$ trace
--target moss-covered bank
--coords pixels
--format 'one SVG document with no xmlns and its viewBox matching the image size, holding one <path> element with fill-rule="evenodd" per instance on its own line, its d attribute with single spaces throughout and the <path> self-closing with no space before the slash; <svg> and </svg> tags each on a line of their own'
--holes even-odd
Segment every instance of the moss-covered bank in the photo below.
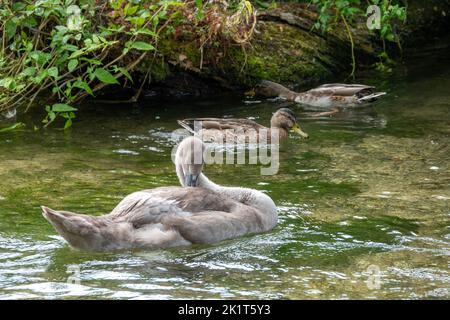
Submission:
<svg viewBox="0 0 450 320">
<path fill-rule="evenodd" d="M 184 77 L 186 72 L 200 79 L 211 79 L 219 86 L 227 88 L 251 86 L 262 79 L 269 79 L 283 83 L 304 84 L 315 82 L 351 68 L 351 55 L 349 38 L 345 28 L 339 28 L 330 33 L 326 34 L 312 28 L 318 17 L 314 10 L 303 4 L 279 4 L 276 9 L 260 12 L 254 34 L 249 44 L 241 45 L 233 44 L 226 47 L 214 46 L 204 47 L 202 53 L 194 42 L 183 43 L 172 41 L 167 41 L 161 44 L 159 48 L 165 55 L 164 59 L 159 60 L 158 67 L 152 66 L 153 79 L 157 82 L 163 81 L 168 77 L 170 85 L 176 75 Z M 361 21 L 351 30 L 355 43 L 356 54 L 360 64 L 367 64 L 375 61 L 378 46 L 374 37 L 365 26 L 365 22 Z M 148 64 L 141 64 L 141 73 L 148 68 Z"/>
<path fill-rule="evenodd" d="M 314 29 L 313 25 L 318 16 L 314 7 L 296 3 L 281 3 L 274 9 L 259 12 L 255 32 L 249 46 L 233 45 L 225 49 L 216 47 L 204 48 L 203 55 L 195 45 L 191 44 L 170 43 L 165 50 L 165 56 L 155 74 L 159 89 L 165 87 L 172 92 L 182 82 L 186 83 L 185 79 L 187 73 L 193 89 L 192 94 L 196 95 L 206 92 L 217 92 L 216 87 L 230 88 L 251 86 L 262 79 L 270 79 L 284 84 L 298 86 L 307 86 L 331 77 L 335 78 L 340 75 L 343 81 L 351 70 L 351 49 L 348 34 L 342 23 L 327 33 Z M 434 38 L 445 36 L 449 26 L 450 2 L 433 0 L 428 2 L 414 0 L 407 3 L 408 20 L 405 24 L 397 23 L 395 31 L 404 43 L 404 51 L 431 43 Z M 371 66 L 379 60 L 378 55 L 382 50 L 382 41 L 366 28 L 366 20 L 355 21 L 351 28 L 355 49 L 358 71 Z M 386 48 L 392 57 L 400 59 L 401 53 L 396 45 L 391 45 Z M 210 89 L 200 89 L 206 82 Z M 183 92 L 189 91 L 189 86 L 184 85 Z M 183 81 L 176 81 L 177 76 L 182 76 Z"/>
</svg>

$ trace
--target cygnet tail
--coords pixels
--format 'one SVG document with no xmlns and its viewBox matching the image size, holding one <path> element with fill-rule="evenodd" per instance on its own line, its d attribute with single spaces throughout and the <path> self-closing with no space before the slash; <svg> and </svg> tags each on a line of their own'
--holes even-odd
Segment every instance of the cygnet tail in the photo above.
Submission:
<svg viewBox="0 0 450 320">
<path fill-rule="evenodd" d="M 103 237 L 102 234 L 101 229 L 107 226 L 107 223 L 97 217 L 63 211 L 57 211 L 44 206 L 42 206 L 42 213 L 45 219 L 50 222 L 57 232 L 73 247 L 84 250 L 96 250 L 95 246 L 99 243 Z"/>
</svg>

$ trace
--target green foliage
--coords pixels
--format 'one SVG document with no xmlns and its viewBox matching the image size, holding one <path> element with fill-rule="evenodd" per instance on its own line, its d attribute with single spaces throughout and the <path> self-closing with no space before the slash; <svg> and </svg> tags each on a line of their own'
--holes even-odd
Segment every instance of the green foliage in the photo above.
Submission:
<svg viewBox="0 0 450 320">
<path fill-rule="evenodd" d="M 48 124 L 52 122 L 59 116 L 66 119 L 65 128 L 70 126 L 76 109 L 69 106 L 88 95 L 94 96 L 94 92 L 106 84 L 120 84 L 118 79 L 124 76 L 131 80 L 129 71 L 135 64 L 125 62 L 125 54 L 117 51 L 117 47 L 124 46 L 130 58 L 137 55 L 139 51 L 148 51 L 154 49 L 152 43 L 156 42 L 156 32 L 160 31 L 158 27 L 159 22 L 168 18 L 157 14 L 181 3 L 177 1 L 161 1 L 156 5 L 149 5 L 153 1 L 140 1 L 112 0 L 103 4 L 110 10 L 99 16 L 100 8 L 95 0 L 47 0 L 35 1 L 26 0 L 19 2 L 6 1 L 5 5 L 0 9 L 2 42 L 0 57 L 0 74 L 3 79 L 0 83 L 0 105 L 0 111 L 18 106 L 28 100 L 28 108 L 41 90 L 51 90 L 54 98 L 62 103 L 46 107 L 47 116 L 44 122 Z"/>
<path fill-rule="evenodd" d="M 94 96 L 95 92 L 109 85 L 126 85 L 133 82 L 132 71 L 147 55 L 159 56 L 158 44 L 162 39 L 173 36 L 182 29 L 199 38 L 199 50 L 209 41 L 213 41 L 223 28 L 234 25 L 223 23 L 227 16 L 222 14 L 220 6 L 213 4 L 206 4 L 199 0 L 192 2 L 173 0 L 31 0 L 0 0 L 0 98 L 0 112 L 25 105 L 28 110 L 40 93 L 51 92 L 50 104 L 45 107 L 47 115 L 43 122 L 48 125 L 60 117 L 65 120 L 65 129 L 71 126 L 76 109 L 72 107 L 87 96 Z M 243 0 L 247 7 L 252 7 L 248 1 Z M 206 19 L 206 14 L 217 19 Z M 236 18 L 240 15 L 230 15 Z"/>
<path fill-rule="evenodd" d="M 69 128 L 72 124 L 72 119 L 76 117 L 74 112 L 78 110 L 77 109 L 66 104 L 62 103 L 56 103 L 51 106 L 47 105 L 45 108 L 47 115 L 45 119 L 43 121 L 46 125 L 44 126 L 47 126 L 54 121 L 57 117 L 57 116 L 61 116 L 62 118 L 66 119 L 65 123 L 64 128 L 65 129 Z"/>
<path fill-rule="evenodd" d="M 108 71 L 102 68 L 95 68 L 95 69 L 92 73 L 97 79 L 106 84 L 119 84 L 118 80 Z"/>
<path fill-rule="evenodd" d="M 311 0 L 311 3 L 318 7 L 319 14 L 318 19 L 314 26 L 315 28 L 320 29 L 325 32 L 329 31 L 344 17 L 348 22 L 352 22 L 356 17 L 364 15 L 361 9 L 361 0 Z"/>
<path fill-rule="evenodd" d="M 392 1 L 382 0 L 373 0 L 373 3 L 380 6 L 381 12 L 381 28 L 379 32 L 381 39 L 393 42 L 398 42 L 399 40 L 394 30 L 394 22 L 397 21 L 406 22 L 406 8 L 398 4 L 392 4 Z"/>
<path fill-rule="evenodd" d="M 18 122 L 8 127 L 2 128 L 0 129 L 0 133 L 8 132 L 17 130 L 22 128 L 25 127 L 25 124 Z"/>
<path fill-rule="evenodd" d="M 395 33 L 394 24 L 399 21 L 403 23 L 406 19 L 406 8 L 399 4 L 393 4 L 393 0 L 374 0 L 361 2 L 360 0 L 311 0 L 311 3 L 317 6 L 319 13 L 318 19 L 313 27 L 328 33 L 332 28 L 336 28 L 341 21 L 345 26 L 351 43 L 352 69 L 351 76 L 354 76 L 356 65 L 352 33 L 349 25 L 353 24 L 358 20 L 366 20 L 366 8 L 370 5 L 376 5 L 380 8 L 381 14 L 380 25 L 380 29 L 373 29 L 372 31 L 378 34 L 383 44 L 383 52 L 379 55 L 380 61 L 376 66 L 377 70 L 386 71 L 390 69 L 383 65 L 383 61 L 386 61 L 387 54 L 386 50 L 385 41 L 396 42 L 401 49 L 400 42 Z"/>
<path fill-rule="evenodd" d="M 71 124 L 77 110 L 63 111 L 58 103 L 74 108 L 83 98 L 95 96 L 97 92 L 107 86 L 118 86 L 141 85 L 148 79 L 163 79 L 169 72 L 169 64 L 176 64 L 199 73 L 202 68 L 207 53 L 215 60 L 234 52 L 248 42 L 256 26 L 256 13 L 251 2 L 246 0 L 233 0 L 222 3 L 213 1 L 149 0 L 0 0 L 0 102 L 0 112 L 23 106 L 25 111 L 39 99 L 45 98 L 40 104 L 46 107 L 47 116 L 44 120 L 46 126 L 60 118 L 64 120 L 66 129 Z M 357 0 L 304 0 L 317 6 L 319 14 L 315 28 L 327 32 L 344 24 L 348 33 L 352 48 L 353 75 L 355 67 L 354 47 L 351 26 L 366 17 L 366 4 L 378 4 L 381 9 L 381 29 L 372 31 L 384 42 L 399 42 L 395 32 L 395 21 L 405 21 L 405 8 L 388 0 L 361 1 Z M 246 52 L 242 50 L 244 65 L 264 73 L 264 67 L 259 59 L 247 59 Z M 378 70 L 389 70 L 391 61 L 384 50 L 377 65 Z M 274 8 L 276 1 L 252 1 L 259 7 Z M 141 72 L 136 74 L 138 64 Z M 181 41 L 188 46 L 180 46 Z"/>
</svg>

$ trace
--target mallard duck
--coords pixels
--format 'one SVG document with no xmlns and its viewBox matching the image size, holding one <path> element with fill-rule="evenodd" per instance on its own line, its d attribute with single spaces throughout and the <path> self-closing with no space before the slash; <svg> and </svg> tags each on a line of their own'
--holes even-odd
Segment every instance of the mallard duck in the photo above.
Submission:
<svg viewBox="0 0 450 320">
<path fill-rule="evenodd" d="M 125 249 L 147 249 L 164 248 L 197 244 L 209 244 L 251 233 L 265 232 L 273 228 L 277 223 L 278 218 L 276 205 L 270 197 L 263 193 L 254 189 L 235 187 L 223 187 L 209 180 L 202 172 L 205 147 L 202 141 L 194 137 L 187 137 L 180 143 L 175 156 L 176 173 L 182 186 L 163 187 L 136 192 L 127 196 L 108 214 L 100 216 L 92 216 L 64 211 L 58 211 L 42 206 L 43 216 L 51 223 L 59 234 L 74 248 L 92 251 L 105 251 Z"/>
<path fill-rule="evenodd" d="M 287 138 L 290 130 L 305 138 L 308 138 L 308 134 L 301 130 L 295 115 L 289 108 L 281 108 L 274 113 L 271 119 L 271 127 L 267 128 L 251 120 L 247 119 L 217 118 L 193 118 L 178 120 L 179 124 L 190 132 L 202 138 L 203 141 L 210 142 L 246 142 L 250 141 L 258 142 L 263 137 L 270 141 L 273 130 L 277 131 L 280 139 Z M 262 130 L 266 130 L 265 135 L 262 135 Z M 252 135 L 255 138 L 251 141 Z"/>
<path fill-rule="evenodd" d="M 318 107 L 326 107 L 355 106 L 363 103 L 376 101 L 378 97 L 386 94 L 386 92 L 375 92 L 375 87 L 359 84 L 338 84 L 340 83 L 325 84 L 305 92 L 297 93 L 279 84 L 270 81 L 264 80 L 256 87 L 255 94 L 270 97 L 279 97 L 286 100 L 313 106 Z"/>
</svg>

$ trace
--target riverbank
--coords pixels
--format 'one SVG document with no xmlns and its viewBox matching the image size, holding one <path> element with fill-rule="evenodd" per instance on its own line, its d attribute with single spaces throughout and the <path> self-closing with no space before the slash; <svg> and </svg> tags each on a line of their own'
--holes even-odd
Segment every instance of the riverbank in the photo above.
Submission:
<svg viewBox="0 0 450 320">
<path fill-rule="evenodd" d="M 70 126 L 78 105 L 85 98 L 103 99 L 120 92 L 120 98 L 114 97 L 117 103 L 134 102 L 144 97 L 179 99 L 212 96 L 225 92 L 244 91 L 263 79 L 269 79 L 295 89 L 305 88 L 324 81 L 353 81 L 351 74 L 375 68 L 382 74 L 387 73 L 412 50 L 425 46 L 445 46 L 449 42 L 439 42 L 449 26 L 450 1 L 432 1 L 426 2 L 408 1 L 406 8 L 408 19 L 403 23 L 402 4 L 384 8 L 381 31 L 370 31 L 366 24 L 365 7 L 327 7 L 325 1 L 312 1 L 316 4 L 274 2 L 264 7 L 245 1 L 228 1 L 226 6 L 216 3 L 173 2 L 149 6 L 150 2 L 146 1 L 134 6 L 126 1 L 97 2 L 79 7 L 48 7 L 47 18 L 43 19 L 38 8 L 19 3 L 11 7 L 11 12 L 1 11 L 5 22 L 1 24 L 3 48 L 0 64 L 1 79 L 0 88 L 0 112 L 15 110 L 26 111 L 35 104 L 46 108 L 46 126 L 60 116 L 65 119 L 65 127 Z M 68 24 L 75 15 L 81 19 Z"/>
</svg>

